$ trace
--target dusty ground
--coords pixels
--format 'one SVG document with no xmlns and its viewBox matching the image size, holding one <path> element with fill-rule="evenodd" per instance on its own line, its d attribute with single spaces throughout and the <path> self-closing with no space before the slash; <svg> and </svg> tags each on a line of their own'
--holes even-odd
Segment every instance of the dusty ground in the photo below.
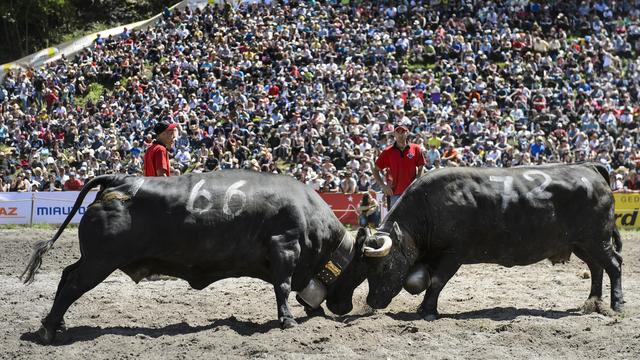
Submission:
<svg viewBox="0 0 640 360">
<path fill-rule="evenodd" d="M 598 314 L 584 314 L 578 309 L 588 295 L 590 283 L 583 275 L 588 268 L 574 256 L 568 264 L 552 266 L 546 261 L 530 266 L 509 269 L 491 265 L 464 266 L 445 289 L 440 300 L 440 310 L 444 317 L 434 322 L 424 322 L 414 313 L 422 298 L 402 292 L 386 310 L 370 311 L 365 306 L 366 282 L 357 290 L 354 300 L 356 307 L 353 313 L 344 317 L 306 318 L 303 310 L 291 295 L 290 303 L 300 325 L 291 330 L 281 331 L 276 320 L 275 298 L 271 286 L 258 280 L 245 278 L 220 281 L 201 291 L 193 290 L 182 280 L 162 280 L 135 284 L 121 272 L 117 272 L 74 304 L 66 315 L 69 339 L 65 344 L 46 347 L 34 342 L 34 332 L 49 309 L 63 268 L 78 258 L 77 229 L 68 229 L 49 254 L 45 255 L 43 267 L 31 286 L 23 286 L 17 278 L 25 265 L 33 242 L 53 236 L 54 230 L 0 230 L 0 338 L 0 358 L 95 359 L 225 358 L 451 358 L 532 358 L 543 359 L 576 358 L 639 359 L 640 353 L 640 233 L 624 232 L 624 293 L 627 303 L 623 316 L 610 317 Z M 605 304 L 609 303 L 609 283 L 605 275 Z"/>
</svg>

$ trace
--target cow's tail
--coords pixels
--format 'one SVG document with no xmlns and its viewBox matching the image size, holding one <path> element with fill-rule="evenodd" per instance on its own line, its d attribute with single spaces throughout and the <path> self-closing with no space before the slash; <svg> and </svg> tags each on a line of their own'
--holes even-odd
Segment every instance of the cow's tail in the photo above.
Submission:
<svg viewBox="0 0 640 360">
<path fill-rule="evenodd" d="M 613 251 L 614 255 L 618 261 L 619 264 L 622 264 L 623 261 L 621 253 L 622 247 L 622 242 L 620 233 L 616 226 L 614 226 L 612 234 L 613 240 L 613 245 L 614 249 Z"/>
<path fill-rule="evenodd" d="M 612 232 L 613 246 L 613 254 L 621 265 L 623 260 L 621 254 L 622 246 L 622 242 L 621 235 L 616 225 L 614 223 Z M 610 178 L 608 169 L 603 164 L 599 163 L 594 163 L 594 166 L 598 173 L 600 174 L 610 186 Z"/>
<path fill-rule="evenodd" d="M 621 254 L 622 246 L 622 242 L 620 233 L 616 225 L 614 223 L 612 233 L 613 243 L 613 247 L 614 247 L 613 251 L 614 255 L 620 264 L 622 264 L 622 258 Z M 603 164 L 599 163 L 594 163 L 594 166 L 597 172 L 601 174 L 601 175 L 610 186 L 610 178 L 608 169 Z"/>
<path fill-rule="evenodd" d="M 89 191 L 95 187 L 101 185 L 107 185 L 115 178 L 111 174 L 94 178 L 85 184 L 78 197 L 72 209 L 52 239 L 45 241 L 40 241 L 34 245 L 34 249 L 29 262 L 26 268 L 20 276 L 20 279 L 26 284 L 32 283 L 36 274 L 42 263 L 42 258 L 52 247 L 81 206 L 84 199 Z"/>
</svg>

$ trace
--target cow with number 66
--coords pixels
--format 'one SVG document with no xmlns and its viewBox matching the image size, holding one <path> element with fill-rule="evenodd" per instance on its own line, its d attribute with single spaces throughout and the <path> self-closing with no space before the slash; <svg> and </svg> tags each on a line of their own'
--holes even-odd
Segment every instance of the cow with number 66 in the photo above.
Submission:
<svg viewBox="0 0 640 360">
<path fill-rule="evenodd" d="M 38 242 L 23 275 L 25 283 L 32 283 L 44 256 L 52 247 L 80 207 L 85 196 L 93 187 L 101 187 L 94 200 L 88 207 L 79 225 L 78 234 L 81 257 L 63 270 L 53 304 L 37 333 L 42 343 L 49 344 L 65 335 L 64 316 L 71 305 L 119 268 L 135 282 L 156 274 L 184 278 L 193 289 L 204 289 L 212 283 L 225 278 L 247 276 L 261 279 L 273 285 L 277 307 L 277 317 L 282 329 L 297 325 L 288 303 L 290 291 L 299 292 L 296 298 L 308 315 L 322 315 L 321 303 L 326 300 L 327 307 L 334 313 L 342 314 L 351 310 L 353 289 L 365 279 L 364 266 L 351 268 L 351 260 L 362 255 L 359 251 L 368 234 L 363 228 L 355 237 L 343 226 L 330 208 L 314 190 L 289 176 L 240 170 L 227 170 L 200 174 L 194 173 L 173 177 L 140 177 L 117 175 L 104 175 L 87 182 L 65 221 L 50 240 Z"/>
<path fill-rule="evenodd" d="M 619 312 L 624 304 L 621 282 L 621 239 L 615 224 L 614 201 L 608 182 L 608 171 L 599 164 L 586 163 L 571 165 L 554 165 L 503 169 L 499 168 L 447 168 L 431 172 L 414 182 L 387 215 L 377 233 L 367 238 L 363 246 L 369 289 L 367 303 L 374 308 L 385 308 L 403 287 L 410 292 L 416 294 L 426 290 L 425 296 L 419 311 L 426 320 L 438 318 L 438 298 L 441 291 L 462 264 L 493 263 L 505 266 L 529 265 L 547 258 L 554 262 L 567 261 L 572 253 L 588 264 L 591 274 L 591 289 L 585 308 L 601 311 L 603 271 L 609 276 L 611 287 L 611 308 Z"/>
</svg>

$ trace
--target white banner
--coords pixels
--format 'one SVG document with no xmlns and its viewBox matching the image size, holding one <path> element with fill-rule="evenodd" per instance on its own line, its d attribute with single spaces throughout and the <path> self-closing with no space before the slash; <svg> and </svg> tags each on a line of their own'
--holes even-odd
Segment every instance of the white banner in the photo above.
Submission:
<svg viewBox="0 0 640 360">
<path fill-rule="evenodd" d="M 200 8 L 200 9 L 204 8 L 207 4 L 212 4 L 213 6 L 216 2 L 217 1 L 203 0 L 186 0 L 186 5 L 190 8 Z"/>
<path fill-rule="evenodd" d="M 271 5 L 275 0 L 187 0 L 184 1 L 189 8 L 196 8 L 196 7 L 201 9 L 208 5 L 217 6 L 222 6 L 226 3 L 229 3 L 234 9 L 238 9 L 241 5 L 246 4 L 250 5 L 253 4 Z"/>
<path fill-rule="evenodd" d="M 61 224 L 71 211 L 79 193 L 78 191 L 66 191 L 62 192 L 41 192 L 35 193 L 35 197 L 33 213 L 33 223 Z M 71 223 L 75 224 L 79 223 L 82 216 L 86 210 L 86 208 L 95 198 L 97 191 L 90 191 L 87 195 L 78 211 L 72 219 Z"/>
<path fill-rule="evenodd" d="M 0 224 L 29 224 L 30 222 L 32 205 L 32 193 L 23 192 L 21 193 L 14 192 L 10 193 L 6 192 L 0 192 Z"/>
</svg>

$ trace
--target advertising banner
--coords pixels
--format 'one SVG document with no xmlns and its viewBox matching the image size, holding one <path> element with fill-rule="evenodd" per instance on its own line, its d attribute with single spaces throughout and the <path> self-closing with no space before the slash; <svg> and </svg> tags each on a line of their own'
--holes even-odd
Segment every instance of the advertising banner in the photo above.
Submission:
<svg viewBox="0 0 640 360">
<path fill-rule="evenodd" d="M 78 191 L 67 191 L 63 192 L 48 192 L 26 193 L 6 192 L 0 193 L 0 225 L 9 224 L 35 224 L 39 223 L 56 224 L 61 224 L 70 212 L 79 193 Z M 640 193 L 614 193 L 616 225 L 621 229 L 640 229 Z M 318 193 L 332 209 L 334 213 L 342 223 L 357 226 L 359 217 L 357 210 L 363 194 Z M 95 198 L 97 191 L 93 191 L 88 193 L 83 202 L 82 206 L 70 222 L 75 224 L 79 222 L 87 207 Z M 383 219 L 387 212 L 384 204 L 383 195 L 376 193 L 376 198 L 382 210 L 381 219 Z"/>
<path fill-rule="evenodd" d="M 9 224 L 29 224 L 31 215 L 32 203 L 32 193 L 4 192 L 0 192 L 0 225 Z"/>
<path fill-rule="evenodd" d="M 358 226 L 359 224 L 359 215 L 357 209 L 362 199 L 362 194 L 325 193 L 318 193 L 323 199 L 332 209 L 337 218 L 344 224 L 348 224 Z M 383 219 L 387 212 L 384 201 L 384 195 L 380 193 L 372 193 L 380 207 L 381 213 L 381 219 Z"/>
<path fill-rule="evenodd" d="M 61 224 L 71 211 L 79 193 L 78 191 L 66 191 L 62 192 L 12 193 L 0 193 L 0 224 Z M 326 201 L 343 224 L 358 225 L 359 216 L 357 210 L 358 205 L 362 198 L 362 194 L 320 193 L 321 197 Z M 72 219 L 71 224 L 78 224 L 87 207 L 95 198 L 97 191 L 92 191 L 87 194 L 81 207 Z M 380 204 L 382 199 L 378 198 Z"/>
<path fill-rule="evenodd" d="M 55 224 L 61 224 L 71 211 L 79 193 L 78 191 L 67 191 L 63 192 L 42 192 L 36 193 L 34 204 L 33 219 L 34 224 L 42 223 Z M 97 191 L 93 191 L 88 193 L 84 200 L 82 205 L 78 211 L 72 219 L 71 223 L 75 224 L 79 223 L 82 216 L 86 210 L 86 208 L 95 198 Z"/>
<path fill-rule="evenodd" d="M 626 193 L 618 192 L 614 193 L 615 205 L 615 211 L 616 223 L 620 229 L 640 229 L 640 222 L 638 218 L 638 215 L 640 207 L 640 193 Z"/>
</svg>

